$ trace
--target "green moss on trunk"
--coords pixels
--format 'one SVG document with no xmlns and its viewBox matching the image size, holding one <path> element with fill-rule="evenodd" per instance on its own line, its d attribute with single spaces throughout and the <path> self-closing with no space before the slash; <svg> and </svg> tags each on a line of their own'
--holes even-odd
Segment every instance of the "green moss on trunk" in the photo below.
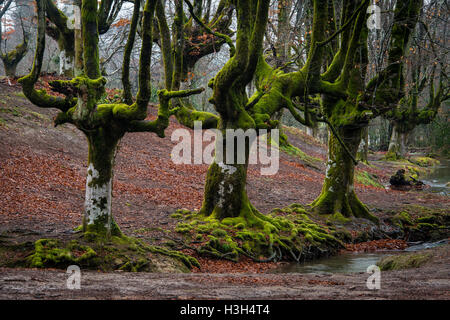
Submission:
<svg viewBox="0 0 450 320">
<path fill-rule="evenodd" d="M 327 164 L 327 170 L 321 194 L 312 204 L 314 211 L 321 214 L 341 215 L 347 217 L 355 217 L 366 218 L 376 222 L 378 219 L 370 214 L 368 209 L 358 198 L 354 190 L 354 181 L 355 165 L 353 161 L 334 135 L 331 132 L 329 143 L 329 158 Z M 340 128 L 338 132 L 345 142 L 349 151 L 355 158 L 361 139 L 361 129 L 350 129 Z"/>
</svg>

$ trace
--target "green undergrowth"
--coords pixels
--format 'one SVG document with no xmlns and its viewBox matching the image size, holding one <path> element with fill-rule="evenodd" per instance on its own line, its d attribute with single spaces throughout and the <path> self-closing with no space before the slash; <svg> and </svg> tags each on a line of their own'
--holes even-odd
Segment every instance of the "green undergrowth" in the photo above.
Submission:
<svg viewBox="0 0 450 320">
<path fill-rule="evenodd" d="M 379 268 L 383 271 L 394 270 L 399 270 L 411 268 L 416 268 L 421 266 L 425 264 L 430 261 L 432 254 L 428 252 L 420 252 L 418 253 L 414 253 L 395 255 L 389 256 L 382 258 L 377 264 Z"/>
<path fill-rule="evenodd" d="M 335 229 L 326 225 L 313 221 L 302 206 L 297 203 L 282 209 L 275 209 L 269 214 L 264 217 L 269 221 L 272 228 L 265 228 L 254 226 L 243 217 L 227 218 L 220 221 L 214 218 L 205 216 L 198 213 L 185 210 L 179 210 L 170 216 L 178 221 L 175 231 L 183 236 L 183 242 L 194 249 L 200 254 L 234 261 L 238 261 L 241 256 L 249 257 L 258 262 L 277 261 L 304 261 L 327 255 L 332 255 L 344 246 Z"/>
<path fill-rule="evenodd" d="M 83 269 L 89 269 L 107 271 L 120 270 L 134 272 L 144 271 L 151 272 L 188 272 L 193 267 L 199 267 L 198 261 L 194 258 L 177 251 L 169 250 L 163 247 L 149 245 L 138 239 L 125 236 L 113 236 L 107 239 L 94 233 L 87 232 L 77 238 L 67 239 L 40 239 L 32 243 L 27 243 L 4 246 L 12 252 L 29 251 L 20 259 L 4 259 L 0 265 L 11 267 L 52 268 L 66 268 L 70 265 L 77 265 Z M 3 256 L 8 256 L 4 251 Z"/>
<path fill-rule="evenodd" d="M 371 186 L 379 188 L 384 188 L 382 184 L 378 182 L 377 177 L 374 175 L 373 175 L 366 171 L 361 171 L 357 170 L 355 176 L 355 181 L 360 184 L 368 186 Z"/>
<path fill-rule="evenodd" d="M 409 161 L 421 167 L 431 167 L 440 164 L 440 161 L 430 157 L 420 156 L 409 157 Z"/>
<path fill-rule="evenodd" d="M 404 238 L 409 241 L 436 241 L 450 237 L 450 214 L 449 210 L 423 207 L 418 205 L 408 205 L 399 212 L 395 213 L 389 220 L 393 225 L 401 229 L 404 234 Z"/>
</svg>

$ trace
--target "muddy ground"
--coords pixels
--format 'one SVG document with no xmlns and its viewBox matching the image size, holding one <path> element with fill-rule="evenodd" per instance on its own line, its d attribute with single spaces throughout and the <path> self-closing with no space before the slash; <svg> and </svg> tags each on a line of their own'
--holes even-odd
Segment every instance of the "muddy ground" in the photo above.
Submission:
<svg viewBox="0 0 450 320">
<path fill-rule="evenodd" d="M 86 169 L 87 145 L 84 136 L 72 126 L 66 124 L 54 129 L 52 119 L 56 114 L 55 110 L 37 108 L 27 101 L 20 92 L 20 87 L 0 83 L 0 233 L 18 235 L 25 240 L 70 234 L 81 222 Z M 378 292 L 365 291 L 366 274 L 320 276 L 316 275 L 220 274 L 198 274 L 180 275 L 83 272 L 84 285 L 81 291 L 76 293 L 63 290 L 66 274 L 60 271 L 42 270 L 0 269 L 0 298 L 194 298 L 362 298 L 419 298 L 418 292 L 426 292 L 423 298 L 448 297 L 450 272 L 447 256 L 441 263 L 418 270 L 386 273 L 386 287 Z M 177 143 L 170 140 L 171 133 L 181 126 L 172 119 L 164 140 L 147 133 L 127 134 L 121 142 L 116 162 L 113 199 L 113 208 L 116 220 L 124 233 L 157 243 L 161 240 L 162 230 L 173 229 L 176 222 L 168 216 L 180 207 L 191 210 L 200 209 L 207 165 L 174 165 L 170 158 L 171 149 Z M 308 204 L 319 195 L 325 171 L 326 148 L 299 131 L 295 134 L 287 131 L 290 143 L 322 161 L 312 166 L 297 157 L 281 153 L 280 170 L 276 176 L 265 177 L 260 175 L 258 166 L 250 166 L 247 188 L 251 202 L 264 213 L 293 203 Z M 373 213 L 381 217 L 408 205 L 416 205 L 438 208 L 449 208 L 449 197 L 418 191 L 403 192 L 356 184 L 357 195 L 371 208 Z M 380 155 L 371 155 L 371 166 L 361 165 L 362 169 L 376 175 L 381 183 L 387 184 L 389 177 L 395 169 L 392 164 L 375 161 Z M 245 267 L 229 264 L 215 272 L 227 272 L 234 268 L 244 271 L 258 272 L 265 271 L 267 267 L 249 266 L 247 260 Z M 151 107 L 149 113 L 156 117 L 156 107 Z"/>
</svg>

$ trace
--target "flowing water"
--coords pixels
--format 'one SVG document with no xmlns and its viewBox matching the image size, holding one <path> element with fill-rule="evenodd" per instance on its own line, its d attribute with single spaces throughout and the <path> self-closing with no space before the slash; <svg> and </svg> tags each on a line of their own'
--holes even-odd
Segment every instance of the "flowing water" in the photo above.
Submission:
<svg viewBox="0 0 450 320">
<path fill-rule="evenodd" d="M 433 168 L 433 170 L 427 175 L 420 179 L 425 183 L 431 187 L 425 190 L 435 193 L 439 193 L 443 195 L 450 195 L 450 159 L 445 160 L 441 160 L 441 163 Z"/>
<path fill-rule="evenodd" d="M 407 251 L 415 251 L 435 247 L 449 242 L 448 239 L 432 243 L 427 243 L 415 244 L 402 251 L 398 250 L 394 251 L 380 251 L 368 253 L 345 253 L 335 256 L 302 263 L 292 263 L 284 265 L 279 268 L 270 271 L 270 273 L 343 273 L 366 272 L 368 267 L 375 264 L 383 257 L 389 255 L 398 254 Z"/>
<path fill-rule="evenodd" d="M 403 251 L 378 251 L 369 253 L 345 253 L 335 256 L 302 263 L 292 263 L 284 265 L 279 268 L 269 271 L 272 273 L 341 273 L 366 272 L 368 267 L 377 263 L 383 256 L 402 253 Z M 426 176 L 420 179 L 430 187 L 424 190 L 430 192 L 439 193 L 443 195 L 450 195 L 450 185 L 448 184 L 450 180 L 450 160 L 442 160 L 440 164 L 434 167 L 432 171 Z M 411 243 L 405 251 L 415 251 L 434 247 L 448 242 L 448 240 L 444 240 L 433 243 Z"/>
</svg>

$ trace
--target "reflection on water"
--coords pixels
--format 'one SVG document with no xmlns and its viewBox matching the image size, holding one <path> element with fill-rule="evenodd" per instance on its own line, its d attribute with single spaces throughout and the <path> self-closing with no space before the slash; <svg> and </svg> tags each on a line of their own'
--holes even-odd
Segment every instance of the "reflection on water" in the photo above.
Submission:
<svg viewBox="0 0 450 320">
<path fill-rule="evenodd" d="M 450 160 L 441 160 L 441 163 L 433 168 L 431 172 L 421 180 L 426 184 L 431 187 L 426 190 L 436 193 L 440 193 L 443 195 L 450 195 L 450 186 L 446 185 L 450 182 Z"/>
<path fill-rule="evenodd" d="M 389 255 L 398 254 L 404 251 L 382 251 L 367 253 L 345 253 L 327 258 L 323 258 L 313 261 L 301 263 L 292 263 L 284 265 L 279 268 L 269 271 L 271 273 L 342 273 L 367 272 L 367 268 L 372 265 L 374 265 L 383 257 Z M 434 243 L 427 243 L 415 244 L 404 250 L 406 251 L 415 251 L 430 248 L 449 243 L 448 238 Z"/>
<path fill-rule="evenodd" d="M 293 263 L 282 266 L 277 269 L 271 271 L 274 273 L 343 273 L 362 272 L 366 272 L 368 267 L 371 265 L 375 265 L 383 256 L 396 253 L 392 251 L 383 251 L 385 252 L 363 253 L 346 253 L 331 257 L 303 263 Z"/>
</svg>

